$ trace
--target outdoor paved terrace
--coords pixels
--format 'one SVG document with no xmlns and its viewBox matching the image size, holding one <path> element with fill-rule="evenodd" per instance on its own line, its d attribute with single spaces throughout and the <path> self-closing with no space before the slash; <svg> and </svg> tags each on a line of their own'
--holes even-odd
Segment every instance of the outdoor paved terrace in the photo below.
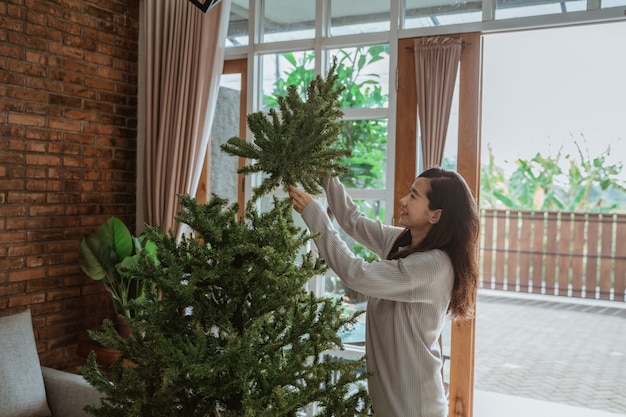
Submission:
<svg viewBox="0 0 626 417">
<path fill-rule="evenodd" d="M 476 327 L 475 373 L 475 417 L 486 417 L 508 409 L 507 416 L 522 415 L 536 417 L 576 416 L 593 417 L 620 415 L 626 416 L 626 302 L 588 300 L 542 295 L 532 295 L 481 289 L 478 296 Z M 553 407 L 562 406 L 559 413 Z"/>
</svg>

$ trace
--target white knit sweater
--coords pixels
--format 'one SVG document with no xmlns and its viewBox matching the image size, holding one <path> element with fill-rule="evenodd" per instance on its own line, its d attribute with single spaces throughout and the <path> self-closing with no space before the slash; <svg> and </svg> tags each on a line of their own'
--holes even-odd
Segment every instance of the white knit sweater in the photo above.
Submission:
<svg viewBox="0 0 626 417">
<path fill-rule="evenodd" d="M 367 369 L 374 374 L 367 382 L 376 417 L 443 417 L 447 415 L 447 404 L 441 375 L 442 355 L 438 342 L 444 323 L 453 285 L 454 275 L 449 257 L 443 251 L 437 250 L 412 254 L 399 260 L 385 260 L 394 241 L 403 229 L 384 225 L 365 216 L 353 202 L 338 179 L 333 178 L 323 181 L 330 209 L 345 232 L 384 260 L 368 263 L 354 255 L 340 237 L 323 207 L 317 200 L 310 204 L 301 213 L 311 232 L 322 232 L 315 241 L 321 255 L 347 286 L 369 296 L 366 320 L 366 343 Z"/>
</svg>

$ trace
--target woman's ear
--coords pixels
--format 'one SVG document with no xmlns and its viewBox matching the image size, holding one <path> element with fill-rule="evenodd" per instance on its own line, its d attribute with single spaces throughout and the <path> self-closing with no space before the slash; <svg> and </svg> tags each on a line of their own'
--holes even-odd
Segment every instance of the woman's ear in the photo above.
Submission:
<svg viewBox="0 0 626 417">
<path fill-rule="evenodd" d="M 429 218 L 429 222 L 432 224 L 435 224 L 439 222 L 441 216 L 442 210 L 443 209 L 439 209 L 431 211 Z"/>
</svg>

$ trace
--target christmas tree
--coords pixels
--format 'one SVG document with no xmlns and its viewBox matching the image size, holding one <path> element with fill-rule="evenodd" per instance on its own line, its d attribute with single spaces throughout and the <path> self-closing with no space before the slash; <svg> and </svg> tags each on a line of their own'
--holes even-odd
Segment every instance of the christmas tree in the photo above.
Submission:
<svg viewBox="0 0 626 417">
<path fill-rule="evenodd" d="M 302 250 L 314 237 L 294 224 L 291 201 L 273 198 L 273 209 L 258 214 L 253 201 L 247 204 L 244 218 L 237 219 L 238 206 L 215 195 L 205 205 L 188 196 L 178 196 L 182 209 L 176 219 L 194 231 L 180 238 L 148 226 L 145 236 L 157 246 L 157 258 L 144 256 L 137 267 L 126 272 L 152 281 L 155 289 L 147 295 L 137 316 L 128 321 L 133 332 L 127 339 L 119 336 L 110 321 L 105 321 L 103 331 L 91 332 L 91 337 L 105 346 L 121 351 L 121 358 L 107 371 L 100 370 L 92 353 L 81 373 L 104 395 L 101 405 L 87 409 L 93 416 L 110 417 L 238 416 L 275 417 L 303 415 L 304 409 L 314 402 L 318 408 L 318 416 L 371 416 L 369 397 L 362 383 L 366 377 L 364 359 L 349 361 L 330 357 L 326 352 L 344 348 L 338 332 L 355 323 L 358 315 L 343 315 L 340 300 L 318 297 L 304 288 L 313 276 L 324 273 L 326 266 L 323 261 Z M 274 120 L 275 130 L 263 130 L 258 166 L 251 170 L 277 176 L 257 191 L 259 197 L 273 188 L 278 178 L 317 189 L 312 174 L 332 174 L 341 171 L 336 150 L 328 151 L 339 133 L 333 126 L 340 113 L 319 110 L 304 116 L 295 111 L 288 117 L 303 129 L 314 129 L 324 137 L 320 142 L 307 132 L 300 135 L 290 122 Z M 290 138 L 306 138 L 312 158 L 301 157 L 301 164 L 291 165 L 289 170 L 266 171 L 275 155 L 265 157 L 266 150 L 272 154 L 285 139 L 285 130 Z M 308 90 L 311 100 L 336 109 L 336 91 L 331 72 L 326 82 L 319 77 Z M 283 102 L 283 118 L 292 105 L 301 108 L 307 103 L 290 97 Z M 328 120 L 304 121 L 321 115 Z M 320 159 L 321 155 L 333 155 L 330 159 Z"/>
<path fill-rule="evenodd" d="M 309 85 L 306 90 L 306 100 L 302 99 L 296 87 L 292 85 L 287 87 L 287 96 L 278 98 L 279 111 L 270 108 L 269 116 L 262 112 L 253 113 L 247 116 L 248 125 L 254 136 L 254 142 L 249 142 L 238 137 L 233 137 L 220 147 L 228 154 L 255 160 L 254 162 L 239 169 L 238 174 L 266 173 L 265 177 L 261 183 L 254 191 L 253 200 L 270 192 L 282 184 L 285 189 L 290 184 L 301 184 L 307 192 L 315 194 L 320 193 L 319 178 L 324 177 L 337 176 L 348 171 L 347 167 L 342 163 L 344 158 L 350 154 L 348 150 L 335 147 L 341 128 L 341 119 L 343 115 L 340 97 L 344 87 L 337 83 L 337 63 L 335 59 L 325 79 L 318 75 Z"/>
</svg>

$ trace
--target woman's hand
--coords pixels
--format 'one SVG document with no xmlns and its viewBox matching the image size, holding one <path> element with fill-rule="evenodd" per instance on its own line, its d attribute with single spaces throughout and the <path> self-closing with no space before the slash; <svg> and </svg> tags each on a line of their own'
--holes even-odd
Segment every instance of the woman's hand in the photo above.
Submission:
<svg viewBox="0 0 626 417">
<path fill-rule="evenodd" d="M 313 197 L 304 191 L 297 188 L 293 185 L 288 185 L 288 192 L 289 196 L 292 200 L 293 205 L 295 210 L 299 213 L 301 213 L 307 205 L 313 201 Z"/>
</svg>

